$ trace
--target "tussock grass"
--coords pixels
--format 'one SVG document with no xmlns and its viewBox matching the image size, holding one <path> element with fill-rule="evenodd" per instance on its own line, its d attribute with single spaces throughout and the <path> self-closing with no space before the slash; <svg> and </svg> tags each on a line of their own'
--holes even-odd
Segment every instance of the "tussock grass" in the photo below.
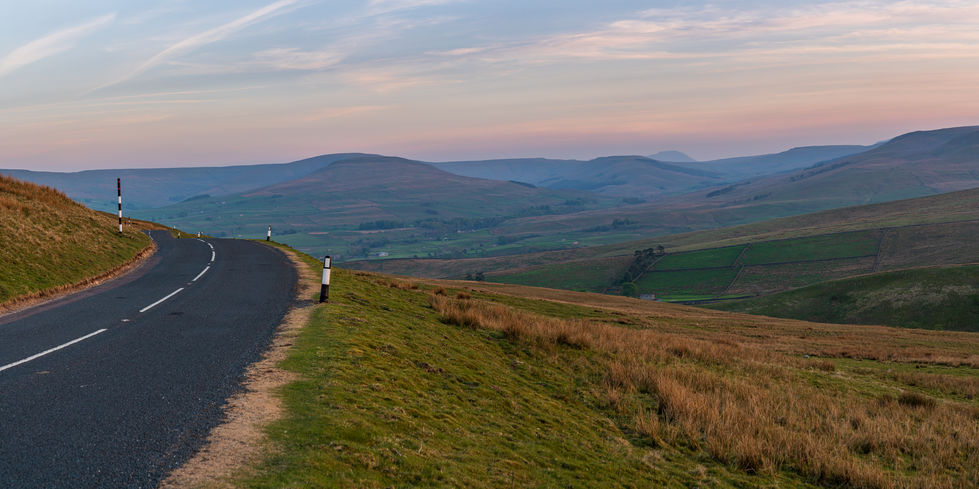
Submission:
<svg viewBox="0 0 979 489">
<path fill-rule="evenodd" d="M 103 278 L 150 250 L 152 240 L 129 225 L 122 237 L 117 233 L 117 217 L 93 211 L 76 203 L 57 190 L 0 175 L 0 312 L 16 305 Z"/>
<path fill-rule="evenodd" d="M 462 299 L 433 294 L 428 301 L 446 322 L 469 328 L 487 328 L 546 352 L 568 347 L 596 352 L 606 374 L 596 387 L 605 393 L 607 405 L 638 432 L 656 444 L 690 444 L 711 454 L 716 459 L 751 473 L 774 474 L 784 470 L 796 471 L 815 483 L 865 489 L 930 488 L 963 488 L 979 479 L 979 412 L 974 405 L 948 400 L 939 401 L 920 392 L 900 391 L 878 395 L 881 386 L 866 387 L 862 381 L 838 374 L 830 361 L 798 358 L 719 334 L 711 341 L 681 334 L 620 327 L 605 323 L 547 317 L 480 300 Z"/>
</svg>

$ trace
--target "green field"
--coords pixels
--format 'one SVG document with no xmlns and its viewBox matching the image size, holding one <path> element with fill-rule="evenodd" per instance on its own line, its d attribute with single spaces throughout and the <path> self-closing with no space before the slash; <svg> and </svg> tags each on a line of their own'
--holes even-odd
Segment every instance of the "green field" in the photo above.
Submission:
<svg viewBox="0 0 979 489">
<path fill-rule="evenodd" d="M 631 260 L 627 257 L 618 257 L 599 260 L 580 262 L 571 262 L 551 267 L 545 270 L 535 268 L 508 274 L 491 274 L 486 277 L 489 281 L 528 285 L 533 285 L 571 290 L 602 292 L 625 272 Z"/>
<path fill-rule="evenodd" d="M 652 293 L 662 298 L 666 299 L 676 296 L 697 296 L 701 298 L 710 298 L 698 296 L 711 296 L 722 293 L 727 285 L 734 279 L 738 271 L 734 269 L 712 269 L 708 270 L 673 271 L 649 272 L 643 275 L 636 283 L 640 293 Z"/>
<path fill-rule="evenodd" d="M 878 324 L 917 328 L 979 331 L 979 266 L 955 266 L 947 267 L 912 269 L 837 280 L 763 297 L 712 306 L 719 309 L 778 317 L 837 323 Z"/>
<path fill-rule="evenodd" d="M 743 264 L 749 265 L 831 259 L 869 255 L 876 254 L 879 237 L 877 232 L 846 233 L 787 240 L 774 241 L 752 244 L 741 260 Z"/>
<path fill-rule="evenodd" d="M 655 263 L 655 270 L 673 270 L 732 266 L 735 260 L 741 253 L 745 246 L 735 246 L 729 247 L 672 254 L 668 254 Z"/>
</svg>

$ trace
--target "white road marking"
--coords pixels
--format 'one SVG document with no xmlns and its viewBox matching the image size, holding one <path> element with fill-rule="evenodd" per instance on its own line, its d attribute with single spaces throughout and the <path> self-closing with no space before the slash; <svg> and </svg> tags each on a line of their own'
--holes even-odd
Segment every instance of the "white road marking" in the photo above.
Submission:
<svg viewBox="0 0 979 489">
<path fill-rule="evenodd" d="M 0 367 L 0 372 L 31 361 L 51 353 L 62 349 L 87 339 L 104 332 L 108 329 L 101 329 L 92 333 L 68 342 L 45 351 L 18 361 Z"/>
<path fill-rule="evenodd" d="M 200 278 L 209 270 L 210 266 L 208 266 L 193 279 L 192 282 L 195 282 Z"/>
<path fill-rule="evenodd" d="M 216 253 L 213 251 L 212 250 L 211 262 L 214 262 L 216 257 Z"/>
<path fill-rule="evenodd" d="M 178 293 L 184 290 L 184 288 L 180 288 L 165 297 L 154 303 L 140 310 L 139 312 L 142 313 L 158 305 L 172 297 Z"/>
</svg>

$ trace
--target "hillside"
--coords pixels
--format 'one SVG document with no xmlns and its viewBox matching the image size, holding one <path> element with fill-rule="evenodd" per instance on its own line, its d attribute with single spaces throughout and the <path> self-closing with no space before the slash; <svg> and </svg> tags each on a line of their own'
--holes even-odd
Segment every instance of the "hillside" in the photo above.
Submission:
<svg viewBox="0 0 979 489">
<path fill-rule="evenodd" d="M 247 165 L 215 167 L 97 170 L 68 173 L 19 170 L 0 170 L 0 174 L 5 174 L 23 180 L 56 188 L 76 200 L 94 209 L 112 212 L 116 209 L 116 178 L 122 178 L 124 186 L 124 205 L 126 209 L 142 209 L 166 206 L 191 198 L 203 196 L 221 196 L 253 189 L 301 177 L 323 168 L 335 161 L 359 155 L 355 154 L 335 154 L 321 156 L 284 164 Z"/>
<path fill-rule="evenodd" d="M 897 138 L 866 152 L 818 164 L 809 168 L 737 182 L 621 208 L 600 210 L 555 217 L 551 219 L 528 218 L 510 223 L 499 231 L 508 234 L 560 232 L 565 236 L 584 235 L 598 224 L 627 219 L 636 233 L 650 236 L 674 234 L 705 229 L 726 227 L 849 206 L 898 200 L 970 188 L 979 185 L 979 158 L 975 140 L 976 126 L 911 133 Z"/>
<path fill-rule="evenodd" d="M 795 290 L 747 300 L 709 305 L 718 309 L 770 316 L 824 322 L 864 324 L 882 324 L 894 326 L 979 332 L 979 265 L 921 268 L 881 273 L 825 282 Z"/>
<path fill-rule="evenodd" d="M 12 302 L 47 295 L 108 273 L 132 260 L 152 244 L 148 237 L 127 225 L 125 234 L 119 236 L 116 217 L 93 211 L 71 200 L 56 190 L 0 175 L 0 273 L 0 311 Z"/>
<path fill-rule="evenodd" d="M 730 158 L 697 162 L 685 154 L 673 151 L 658 153 L 649 157 L 621 156 L 598 158 L 590 161 L 568 160 L 554 160 L 538 158 L 436 163 L 432 165 L 447 171 L 462 175 L 483 178 L 520 181 L 540 186 L 555 188 L 570 185 L 621 195 L 631 191 L 633 196 L 647 198 L 671 194 L 709 185 L 735 181 L 754 176 L 772 174 L 805 167 L 821 162 L 866 151 L 870 146 L 839 145 L 794 148 L 780 153 Z"/>
<path fill-rule="evenodd" d="M 640 156 L 610 156 L 587 161 L 535 159 L 522 159 L 437 163 L 432 166 L 458 175 L 507 181 L 518 181 L 553 189 L 570 189 L 581 190 L 614 196 L 647 199 L 664 195 L 673 194 L 718 184 L 725 181 L 721 175 L 700 164 L 668 163 Z"/>
<path fill-rule="evenodd" d="M 215 236 L 264 237 L 267 225 L 272 225 L 277 240 L 317 254 L 331 253 L 339 259 L 379 252 L 425 256 L 450 252 L 462 255 L 469 253 L 477 254 L 487 247 L 504 248 L 512 243 L 501 241 L 487 230 L 508 220 L 530 215 L 550 215 L 577 211 L 621 203 L 618 199 L 588 196 L 579 192 L 542 189 L 523 184 L 465 177 L 444 172 L 424 163 L 389 157 L 366 156 L 343 159 L 304 177 L 226 197 L 196 199 L 168 207 L 137 212 L 140 217 L 193 230 L 204 230 Z"/>
<path fill-rule="evenodd" d="M 780 153 L 712 160 L 703 162 L 704 168 L 713 171 L 743 178 L 774 174 L 811 166 L 818 163 L 861 153 L 873 148 L 872 146 L 847 145 L 827 145 L 820 146 L 797 147 Z"/>
<path fill-rule="evenodd" d="M 304 485 L 366 487 L 746 487 L 895 489 L 901 487 L 964 488 L 979 475 L 974 418 L 979 397 L 979 343 L 974 335 L 865 326 L 832 325 L 756 317 L 599 295 L 471 282 L 425 282 L 337 270 L 329 305 L 319 306 L 283 366 L 302 378 L 283 389 L 285 416 L 267 428 L 272 450 L 232 482 L 237 487 L 266 488 Z M 310 258 L 314 274 L 320 263 Z"/>
<path fill-rule="evenodd" d="M 457 278 L 474 271 L 487 272 L 574 262 L 585 264 L 590 260 L 610 259 L 620 257 L 628 262 L 634 251 L 661 245 L 669 252 L 680 252 L 700 249 L 717 248 L 750 243 L 893 227 L 979 220 L 979 188 L 925 197 L 884 203 L 849 207 L 728 227 L 686 233 L 668 234 L 613 244 L 504 257 L 475 258 L 463 260 L 389 260 L 383 263 L 359 262 L 347 265 L 364 269 L 404 275 L 413 275 L 437 278 Z M 967 255 L 971 248 L 965 247 L 962 252 Z M 961 242 L 968 242 L 967 232 Z"/>
</svg>

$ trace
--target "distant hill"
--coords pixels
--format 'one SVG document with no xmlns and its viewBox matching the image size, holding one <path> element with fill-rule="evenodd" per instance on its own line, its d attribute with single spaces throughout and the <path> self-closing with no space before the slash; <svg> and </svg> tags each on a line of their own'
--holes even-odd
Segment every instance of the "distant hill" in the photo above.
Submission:
<svg viewBox="0 0 979 489">
<path fill-rule="evenodd" d="M 865 151 L 870 146 L 815 146 L 794 149 L 781 153 L 697 162 L 685 154 L 674 151 L 663 152 L 650 157 L 634 156 L 610 156 L 587 161 L 542 159 L 514 159 L 436 163 L 432 165 L 449 172 L 472 177 L 525 182 L 549 188 L 573 188 L 611 195 L 651 199 L 687 192 L 700 188 L 739 181 L 745 178 L 782 172 L 812 165 L 824 161 Z"/>
<path fill-rule="evenodd" d="M 318 253 L 328 251 L 343 257 L 371 253 L 395 253 L 406 248 L 410 254 L 437 255 L 443 252 L 444 240 L 455 240 L 472 235 L 494 244 L 499 243 L 487 230 L 507 220 L 534 215 L 551 215 L 620 204 L 621 200 L 594 196 L 574 191 L 552 190 L 519 183 L 472 178 L 451 174 L 424 163 L 393 157 L 359 156 L 336 161 L 322 169 L 296 179 L 228 196 L 195 199 L 159 209 L 138 211 L 140 217 L 177 225 L 192 231 L 202 229 L 213 235 L 253 237 L 264 236 L 266 225 L 272 225 L 278 240 Z M 461 244 L 456 251 L 462 254 L 482 252 L 476 244 Z"/>
<path fill-rule="evenodd" d="M 0 170 L 0 174 L 5 174 L 24 180 L 59 189 L 72 198 L 94 209 L 113 212 L 116 208 L 116 178 L 122 178 L 124 186 L 124 204 L 127 209 L 140 209 L 160 207 L 203 195 L 216 196 L 227 195 L 297 178 L 321 169 L 338 160 L 348 158 L 360 154 L 331 154 L 284 164 L 247 165 L 216 167 L 98 170 L 68 173 L 21 170 Z"/>
<path fill-rule="evenodd" d="M 979 265 L 923 268 L 880 273 L 826 282 L 778 294 L 741 301 L 713 305 L 712 308 L 776 317 L 822 322 L 860 324 L 875 324 L 933 329 L 979 331 Z"/>
<path fill-rule="evenodd" d="M 10 300 L 40 296 L 57 291 L 62 288 L 97 277 L 125 264 L 152 243 L 147 236 L 127 225 L 124 234 L 119 235 L 116 217 L 94 211 L 79 204 L 53 189 L 0 175 L 0 272 L 0 312 Z"/>
<path fill-rule="evenodd" d="M 794 148 L 780 153 L 720 159 L 702 162 L 703 167 L 708 170 L 732 176 L 747 178 L 763 175 L 776 174 L 809 166 L 822 162 L 856 154 L 872 149 L 875 146 L 843 145 L 835 146 L 814 146 Z"/>
<path fill-rule="evenodd" d="M 464 162 L 434 163 L 435 167 L 459 175 L 481 178 L 526 182 L 537 186 L 555 189 L 574 189 L 614 196 L 647 199 L 670 194 L 674 194 L 718 184 L 726 180 L 721 175 L 698 165 L 668 163 L 641 156 L 609 156 L 588 161 L 535 159 L 519 159 Z"/>
<path fill-rule="evenodd" d="M 693 163 L 697 161 L 684 153 L 679 151 L 672 150 L 662 151 L 648 157 L 659 161 L 670 162 L 689 163 Z"/>
</svg>

